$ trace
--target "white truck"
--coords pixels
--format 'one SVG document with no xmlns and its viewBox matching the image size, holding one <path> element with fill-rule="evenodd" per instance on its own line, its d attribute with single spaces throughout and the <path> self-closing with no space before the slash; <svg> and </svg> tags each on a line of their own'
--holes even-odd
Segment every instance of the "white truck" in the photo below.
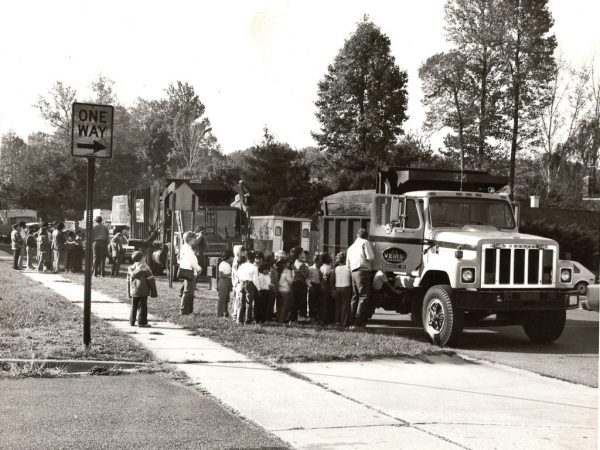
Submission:
<svg viewBox="0 0 600 450">
<path fill-rule="evenodd" d="M 384 295 L 380 307 L 411 314 L 413 321 L 422 325 L 428 340 L 441 346 L 456 345 L 465 325 L 474 324 L 494 314 L 497 325 L 521 324 L 532 342 L 551 342 L 559 338 L 565 326 L 566 310 L 579 307 L 578 291 L 570 289 L 573 272 L 572 264 L 560 265 L 558 243 L 547 238 L 519 233 L 515 210 L 507 195 L 494 192 L 506 184 L 506 179 L 477 171 L 463 171 L 391 168 L 379 172 L 376 190 L 343 192 L 324 198 L 321 204 L 321 249 L 332 254 L 344 250 L 352 243 L 359 228 L 367 229 L 375 257 L 372 269 L 386 272 L 404 287 L 402 295 Z"/>
<path fill-rule="evenodd" d="M 12 226 L 16 223 L 24 222 L 26 223 L 37 222 L 38 218 L 37 215 L 37 211 L 26 209 L 5 209 L 0 211 L 0 242 L 10 242 L 10 235 L 12 230 Z"/>
</svg>

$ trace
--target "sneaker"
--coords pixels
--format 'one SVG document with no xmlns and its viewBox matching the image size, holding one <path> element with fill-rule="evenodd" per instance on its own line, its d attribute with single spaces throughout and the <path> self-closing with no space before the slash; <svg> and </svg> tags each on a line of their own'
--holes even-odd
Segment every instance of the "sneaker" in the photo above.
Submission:
<svg viewBox="0 0 600 450">
<path fill-rule="evenodd" d="M 149 324 L 139 324 L 138 327 L 149 328 L 152 326 Z"/>
</svg>

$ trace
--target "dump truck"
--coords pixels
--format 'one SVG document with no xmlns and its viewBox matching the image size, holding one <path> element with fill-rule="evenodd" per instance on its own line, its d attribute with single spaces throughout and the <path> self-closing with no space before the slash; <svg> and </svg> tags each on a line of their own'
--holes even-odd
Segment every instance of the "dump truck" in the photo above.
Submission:
<svg viewBox="0 0 600 450">
<path fill-rule="evenodd" d="M 375 189 L 371 190 L 340 192 L 324 198 L 321 203 L 320 232 L 321 250 L 333 254 L 346 249 L 352 244 L 359 228 L 366 228 L 374 252 L 373 271 L 384 271 L 402 287 L 400 295 L 385 294 L 378 306 L 405 314 L 410 313 L 413 321 L 423 327 L 429 341 L 442 346 L 456 345 L 465 326 L 476 324 L 485 319 L 486 324 L 521 324 L 532 342 L 552 342 L 559 338 L 565 326 L 566 310 L 577 308 L 579 303 L 578 293 L 569 287 L 573 276 L 573 266 L 559 262 L 559 244 L 552 239 L 519 233 L 517 207 L 511 202 L 507 193 L 497 193 L 508 181 L 506 177 L 495 176 L 483 171 L 464 171 L 393 168 L 378 171 Z"/>
</svg>

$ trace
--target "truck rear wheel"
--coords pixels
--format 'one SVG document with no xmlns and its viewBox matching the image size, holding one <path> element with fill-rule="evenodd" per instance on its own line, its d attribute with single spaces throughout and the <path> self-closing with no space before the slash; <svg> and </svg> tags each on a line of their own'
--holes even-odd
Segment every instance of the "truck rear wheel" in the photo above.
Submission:
<svg viewBox="0 0 600 450">
<path fill-rule="evenodd" d="M 464 324 L 464 312 L 456 307 L 453 290 L 450 285 L 435 285 L 428 290 L 423 300 L 422 313 L 423 326 L 427 339 L 432 343 L 442 347 L 455 345 L 462 332 Z"/>
<path fill-rule="evenodd" d="M 553 342 L 561 336 L 566 322 L 566 310 L 552 310 L 548 311 L 528 311 L 523 316 L 523 327 L 525 332 L 531 341 L 537 343 L 549 343 Z"/>
</svg>

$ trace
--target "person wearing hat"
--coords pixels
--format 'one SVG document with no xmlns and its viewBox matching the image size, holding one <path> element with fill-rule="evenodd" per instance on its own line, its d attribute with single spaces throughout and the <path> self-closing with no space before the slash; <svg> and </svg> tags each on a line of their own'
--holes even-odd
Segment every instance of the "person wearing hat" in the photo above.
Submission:
<svg viewBox="0 0 600 450">
<path fill-rule="evenodd" d="M 105 262 L 107 255 L 107 250 L 109 239 L 109 230 L 102 222 L 102 217 L 98 215 L 95 219 L 96 224 L 94 225 L 92 230 L 93 250 L 93 261 L 94 275 L 105 277 Z"/>
<path fill-rule="evenodd" d="M 130 315 L 130 325 L 135 327 L 136 321 L 136 314 L 138 327 L 150 327 L 147 321 L 147 302 L 148 296 L 157 297 L 156 283 L 149 266 L 145 264 L 143 253 L 139 251 L 135 251 L 132 255 L 132 260 L 133 264 L 128 268 L 127 279 L 128 293 L 128 297 L 132 299 L 132 305 Z"/>
</svg>

